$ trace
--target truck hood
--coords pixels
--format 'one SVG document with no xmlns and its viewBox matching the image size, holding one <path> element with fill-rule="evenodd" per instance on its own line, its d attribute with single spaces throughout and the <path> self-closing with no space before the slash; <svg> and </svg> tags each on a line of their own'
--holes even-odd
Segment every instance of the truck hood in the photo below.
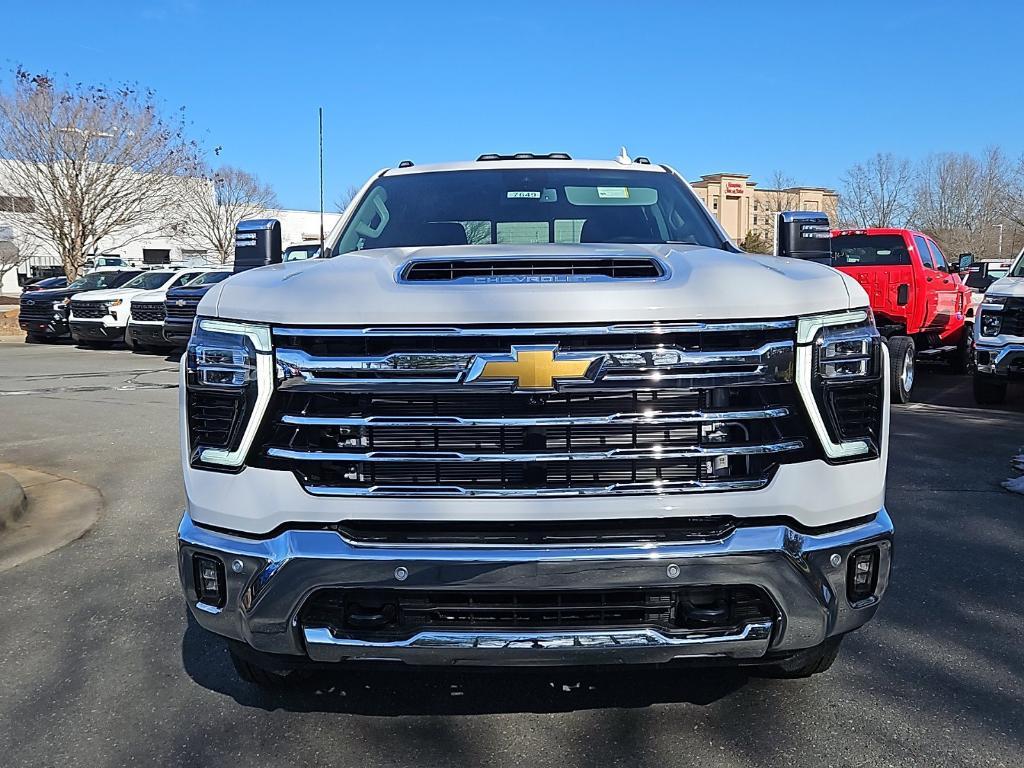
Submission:
<svg viewBox="0 0 1024 768">
<path fill-rule="evenodd" d="M 109 301 L 119 299 L 126 300 L 144 292 L 143 289 L 136 289 L 114 288 L 84 292 L 83 299 L 90 301 Z M 73 294 L 72 299 L 78 294 Z"/>
<path fill-rule="evenodd" d="M 855 281 L 829 267 L 796 259 L 748 254 L 690 245 L 499 245 L 379 249 L 343 254 L 335 258 L 273 265 L 240 273 L 214 286 L 198 306 L 201 315 L 286 325 L 424 325 L 534 323 L 584 323 L 662 320 L 743 319 L 787 317 L 867 305 L 867 296 Z M 428 281 L 408 283 L 398 280 L 405 263 L 418 258 L 466 259 L 498 256 L 568 259 L 576 258 L 653 257 L 664 265 L 666 276 L 651 280 L 610 280 L 585 282 L 473 284 Z"/>
<path fill-rule="evenodd" d="M 165 300 L 167 293 L 167 289 L 158 289 L 154 290 L 133 292 L 131 296 L 131 301 L 148 302 L 161 302 Z"/>
<path fill-rule="evenodd" d="M 986 291 L 986 295 L 1020 297 L 1024 297 L 1024 277 L 1004 277 L 991 284 Z"/>
</svg>

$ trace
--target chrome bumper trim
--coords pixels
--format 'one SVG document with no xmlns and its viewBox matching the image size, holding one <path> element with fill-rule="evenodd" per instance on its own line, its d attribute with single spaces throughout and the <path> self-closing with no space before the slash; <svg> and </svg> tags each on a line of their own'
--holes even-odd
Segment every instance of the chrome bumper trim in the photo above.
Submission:
<svg viewBox="0 0 1024 768">
<path fill-rule="evenodd" d="M 481 489 L 450 485 L 426 486 L 383 485 L 356 487 L 314 485 L 304 486 L 306 491 L 313 495 L 347 497 L 384 496 L 393 497 L 427 497 L 521 498 L 620 495 L 646 495 L 676 493 L 694 493 L 712 491 L 743 491 L 764 488 L 770 481 L 770 477 L 743 480 L 693 481 L 655 481 L 631 483 L 619 483 L 601 486 L 584 486 L 569 488 L 525 488 Z"/>
<path fill-rule="evenodd" d="M 786 653 L 816 646 L 829 637 L 856 629 L 871 618 L 887 588 L 892 550 L 892 523 L 883 507 L 870 522 L 839 531 L 810 536 L 783 525 L 739 527 L 723 539 L 680 543 L 649 543 L 591 546 L 360 546 L 329 530 L 290 530 L 266 539 L 243 538 L 199 527 L 185 514 L 179 528 L 179 574 L 190 609 L 199 624 L 212 632 L 244 642 L 261 652 L 313 656 L 298 615 L 311 593 L 323 587 L 392 588 L 434 590 L 501 590 L 668 588 L 697 585 L 756 586 L 766 590 L 779 612 L 764 651 Z M 852 606 L 845 595 L 848 555 L 865 546 L 877 546 L 880 552 L 878 582 L 873 597 Z M 199 552 L 225 561 L 226 595 L 224 606 L 212 614 L 197 604 L 192 556 Z M 429 663 L 459 663 L 464 656 L 433 647 L 416 661 L 410 657 L 423 649 L 398 647 L 361 654 L 362 658 L 392 658 Z M 585 658 L 575 644 L 547 663 L 617 663 L 622 660 L 620 646 L 606 649 L 607 655 L 596 660 Z M 662 661 L 679 655 L 677 646 L 656 645 L 629 647 L 630 661 Z M 754 646 L 750 638 L 716 646 L 713 653 L 731 657 L 749 652 Z M 499 648 L 489 663 L 513 663 L 511 649 Z M 837 555 L 841 565 L 830 564 Z"/>
<path fill-rule="evenodd" d="M 645 334 L 665 334 L 670 333 L 715 331 L 750 331 L 787 329 L 796 327 L 796 320 L 772 320 L 770 321 L 704 322 L 672 322 L 622 323 L 605 326 L 558 326 L 506 327 L 433 327 L 427 326 L 331 327 L 315 328 L 278 326 L 273 328 L 274 336 L 333 336 L 337 337 L 366 336 L 390 336 L 401 337 L 430 336 L 497 336 L 504 337 L 521 336 Z"/>
<path fill-rule="evenodd" d="M 1024 370 L 1024 344 L 1009 344 L 1001 346 L 989 346 L 979 343 L 976 347 L 976 362 L 978 353 L 987 352 L 991 355 L 990 364 L 977 364 L 978 372 L 1003 376 L 1007 376 L 1012 372 L 1016 373 L 1017 369 Z"/>
<path fill-rule="evenodd" d="M 611 658 L 620 663 L 636 660 L 648 663 L 685 657 L 761 658 L 767 651 L 773 627 L 772 621 L 749 623 L 733 635 L 692 632 L 681 635 L 670 635 L 652 629 L 634 630 L 521 633 L 493 632 L 421 632 L 408 639 L 389 642 L 376 642 L 335 637 L 329 629 L 321 627 L 305 627 L 303 633 L 308 654 L 314 661 L 327 661 L 395 659 L 409 663 L 447 663 L 493 665 L 527 665 L 549 663 L 592 663 Z"/>
</svg>

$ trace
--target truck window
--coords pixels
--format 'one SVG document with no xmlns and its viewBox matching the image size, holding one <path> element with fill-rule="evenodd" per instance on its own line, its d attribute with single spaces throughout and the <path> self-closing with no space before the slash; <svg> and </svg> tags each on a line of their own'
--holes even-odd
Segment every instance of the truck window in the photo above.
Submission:
<svg viewBox="0 0 1024 768">
<path fill-rule="evenodd" d="M 914 237 L 915 246 L 925 267 L 934 269 L 935 267 L 931 254 L 924 236 L 916 235 Z"/>
<path fill-rule="evenodd" d="M 933 257 L 935 268 L 942 271 L 948 271 L 948 267 L 945 259 L 938 246 L 931 239 L 928 242 Z"/>
<path fill-rule="evenodd" d="M 856 234 L 836 236 L 832 242 L 833 266 L 874 266 L 911 265 L 909 252 L 902 237 L 898 235 L 877 235 Z"/>
<path fill-rule="evenodd" d="M 519 243 L 630 243 L 645 244 L 672 243 L 702 245 L 720 249 L 724 245 L 705 210 L 675 175 L 659 171 L 565 169 L 489 169 L 422 173 L 381 177 L 369 188 L 332 251 L 338 253 L 377 248 Z"/>
</svg>

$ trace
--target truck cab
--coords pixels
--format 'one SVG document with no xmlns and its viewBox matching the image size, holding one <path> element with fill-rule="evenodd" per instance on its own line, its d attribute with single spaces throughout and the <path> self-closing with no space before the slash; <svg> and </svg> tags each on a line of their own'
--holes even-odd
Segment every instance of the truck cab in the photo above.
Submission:
<svg viewBox="0 0 1024 768">
<path fill-rule="evenodd" d="M 945 358 L 956 372 L 967 372 L 971 361 L 971 330 L 968 326 L 966 314 L 971 305 L 971 292 L 960 279 L 958 265 L 949 263 L 934 240 L 922 232 L 898 228 L 834 229 L 832 244 L 834 267 L 854 278 L 867 291 L 879 331 L 888 341 L 893 365 L 892 394 L 896 402 L 909 402 L 915 379 L 915 363 L 918 358 Z"/>
</svg>

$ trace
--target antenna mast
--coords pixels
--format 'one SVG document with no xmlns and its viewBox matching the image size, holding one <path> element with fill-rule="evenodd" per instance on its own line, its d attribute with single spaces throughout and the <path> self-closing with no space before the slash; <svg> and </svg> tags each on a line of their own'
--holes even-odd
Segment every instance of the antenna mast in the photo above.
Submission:
<svg viewBox="0 0 1024 768">
<path fill-rule="evenodd" d="M 319 210 L 320 216 L 320 244 L 319 257 L 324 257 L 324 241 L 325 237 L 324 228 L 323 162 L 323 109 L 321 105 L 319 108 L 319 194 L 320 206 Z"/>
</svg>

